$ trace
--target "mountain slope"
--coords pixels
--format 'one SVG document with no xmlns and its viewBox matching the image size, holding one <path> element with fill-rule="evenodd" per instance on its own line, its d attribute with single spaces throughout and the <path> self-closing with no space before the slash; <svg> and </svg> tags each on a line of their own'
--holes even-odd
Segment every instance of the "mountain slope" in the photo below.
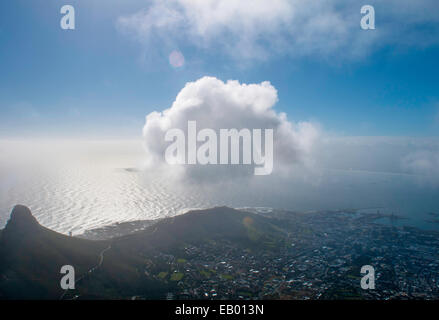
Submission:
<svg viewBox="0 0 439 320">
<path fill-rule="evenodd" d="M 74 265 L 76 274 L 85 273 L 92 266 L 96 264 L 99 252 L 109 244 L 102 242 L 96 242 L 65 236 L 41 226 L 32 215 L 29 209 L 18 204 L 13 210 L 10 219 L 0 236 L 0 270 L 1 274 L 0 295 L 4 298 L 12 297 L 19 298 L 53 298 L 61 294 L 60 281 L 61 277 L 60 270 L 63 265 Z"/>
<path fill-rule="evenodd" d="M 284 245 L 284 236 L 281 223 L 258 215 L 243 212 L 225 207 L 194 211 L 172 218 L 164 219 L 142 231 L 122 237 L 104 241 L 95 241 L 65 236 L 50 230 L 38 224 L 28 208 L 18 205 L 13 210 L 9 221 L 0 235 L 0 298 L 39 299 L 55 299 L 62 295 L 63 291 L 60 287 L 60 270 L 63 265 L 71 265 L 75 267 L 76 279 L 82 279 L 76 290 L 67 296 L 80 295 L 84 298 L 123 298 L 141 292 L 144 296 L 155 297 L 163 297 L 165 292 L 169 289 L 168 285 L 149 275 L 148 266 L 156 264 L 153 258 L 158 254 L 179 254 L 187 244 L 211 243 L 217 241 L 231 241 L 238 247 L 250 250 L 268 249 L 275 250 Z"/>
</svg>

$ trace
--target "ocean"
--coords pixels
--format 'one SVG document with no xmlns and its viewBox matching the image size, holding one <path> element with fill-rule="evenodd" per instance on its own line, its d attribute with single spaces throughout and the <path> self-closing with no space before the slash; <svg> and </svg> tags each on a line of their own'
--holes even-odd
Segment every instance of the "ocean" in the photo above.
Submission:
<svg viewBox="0 0 439 320">
<path fill-rule="evenodd" d="M 302 173 L 293 177 L 278 176 L 241 177 L 228 181 L 212 179 L 200 182 L 187 179 L 176 181 L 144 167 L 145 155 L 140 141 L 36 141 L 2 140 L 0 146 L 0 228 L 4 227 L 15 204 L 27 205 L 41 224 L 58 232 L 80 234 L 87 230 L 120 222 L 155 219 L 177 215 L 192 209 L 226 205 L 232 207 L 260 207 L 300 211 L 354 209 L 373 212 L 392 213 L 406 218 L 396 222 L 426 229 L 439 230 L 439 223 L 432 221 L 438 219 L 435 214 L 439 213 L 439 190 L 437 186 L 425 183 L 418 176 L 400 173 L 378 172 L 360 170 L 316 169 L 312 173 Z"/>
</svg>

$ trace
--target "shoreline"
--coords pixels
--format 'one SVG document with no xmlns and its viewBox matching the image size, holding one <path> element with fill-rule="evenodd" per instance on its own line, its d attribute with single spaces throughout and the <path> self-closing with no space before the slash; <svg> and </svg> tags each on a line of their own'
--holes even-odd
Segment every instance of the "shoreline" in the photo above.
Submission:
<svg viewBox="0 0 439 320">
<path fill-rule="evenodd" d="M 233 209 L 245 212 L 248 212 L 271 218 L 280 218 L 292 215 L 322 214 L 340 214 L 357 215 L 356 219 L 365 219 L 365 223 L 379 224 L 380 226 L 400 228 L 412 228 L 424 232 L 434 232 L 439 233 L 439 230 L 433 229 L 421 228 L 415 225 L 409 223 L 403 224 L 398 224 L 399 221 L 413 221 L 413 219 L 397 214 L 380 213 L 378 209 L 377 213 L 361 212 L 363 210 L 373 210 L 382 208 L 353 209 L 319 210 L 302 212 L 264 207 L 241 207 Z M 125 222 L 118 222 L 108 225 L 87 230 L 80 234 L 74 236 L 80 238 L 91 240 L 108 240 L 128 235 L 145 230 L 147 228 L 161 221 L 168 219 L 172 219 L 172 217 L 165 217 L 156 219 L 136 220 Z M 439 225 L 439 219 L 434 220 L 423 220 L 431 224 L 435 223 Z M 178 215 L 183 215 L 195 210 L 200 210 L 191 208 Z M 203 210 L 208 210 L 212 208 L 200 209 Z M 379 220 L 389 220 L 387 221 L 377 221 Z M 395 223 L 398 225 L 391 225 Z"/>
</svg>

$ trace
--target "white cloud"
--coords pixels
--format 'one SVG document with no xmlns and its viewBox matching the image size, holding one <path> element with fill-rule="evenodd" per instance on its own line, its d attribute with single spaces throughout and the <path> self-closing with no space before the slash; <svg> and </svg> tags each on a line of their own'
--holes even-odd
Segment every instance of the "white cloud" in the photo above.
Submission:
<svg viewBox="0 0 439 320">
<path fill-rule="evenodd" d="M 402 160 L 402 168 L 408 172 L 415 174 L 421 175 L 423 181 L 425 181 L 436 184 L 439 184 L 439 150 L 419 150 L 411 153 L 405 156 Z"/>
<path fill-rule="evenodd" d="M 170 166 L 165 163 L 165 151 L 170 143 L 165 141 L 165 134 L 167 130 L 175 128 L 181 129 L 187 134 L 188 121 L 197 121 L 197 131 L 209 127 L 217 132 L 221 129 L 273 129 L 274 133 L 274 173 L 291 169 L 296 164 L 309 164 L 312 147 L 319 134 L 316 126 L 307 122 L 293 123 L 289 121 L 284 113 L 276 113 L 273 108 L 278 99 L 276 89 L 267 81 L 257 84 L 242 84 L 234 80 L 225 82 L 213 77 L 204 77 L 194 82 L 187 83 L 184 88 L 180 91 L 171 107 L 161 112 L 153 112 L 147 115 L 145 125 L 143 129 L 144 143 L 147 154 L 147 165 L 155 169 L 166 165 L 166 170 L 171 170 Z M 210 165 L 198 166 L 171 166 L 187 177 L 198 179 L 217 179 L 223 176 L 245 176 L 254 174 L 252 169 L 247 166 L 230 166 Z"/>
<path fill-rule="evenodd" d="M 361 1 L 283 0 L 202 0 L 154 0 L 148 8 L 133 14 L 120 17 L 117 22 L 118 29 L 133 35 L 145 46 L 159 40 L 164 46 L 175 47 L 182 45 L 188 45 L 215 50 L 238 59 L 264 59 L 274 55 L 287 55 L 291 56 L 314 55 L 323 58 L 357 58 L 365 56 L 372 50 L 388 44 L 426 46 L 439 43 L 437 32 L 439 28 L 438 0 L 428 0 L 412 1 L 408 0 L 368 1 L 367 4 L 374 5 L 376 13 L 376 30 L 366 32 L 360 28 L 360 9 L 365 3 Z"/>
</svg>

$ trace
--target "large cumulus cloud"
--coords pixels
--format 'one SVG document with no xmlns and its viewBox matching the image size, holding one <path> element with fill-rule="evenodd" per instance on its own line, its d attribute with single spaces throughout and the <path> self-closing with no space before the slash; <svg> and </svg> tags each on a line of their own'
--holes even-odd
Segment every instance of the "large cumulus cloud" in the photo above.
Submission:
<svg viewBox="0 0 439 320">
<path fill-rule="evenodd" d="M 147 155 L 146 163 L 147 167 L 156 169 L 166 167 L 166 170 L 175 170 L 187 177 L 198 179 L 206 179 L 215 180 L 221 177 L 239 177 L 252 175 L 253 171 L 247 166 L 239 165 L 231 166 L 209 165 L 183 166 L 171 166 L 166 163 L 164 155 L 166 149 L 170 143 L 165 141 L 165 134 L 167 130 L 175 128 L 183 130 L 187 134 L 188 121 L 197 121 L 197 131 L 209 127 L 217 132 L 221 129 L 273 129 L 274 138 L 273 143 L 274 160 L 273 169 L 274 173 L 290 171 L 294 165 L 306 165 L 310 163 L 310 154 L 314 143 L 319 133 L 316 125 L 308 122 L 293 123 L 289 121 L 286 114 L 275 112 L 274 106 L 278 100 L 277 91 L 270 83 L 266 81 L 259 84 L 242 84 L 235 80 L 223 81 L 213 77 L 204 77 L 196 81 L 187 83 L 177 96 L 171 107 L 161 112 L 157 111 L 151 113 L 146 116 L 146 123 L 143 129 L 144 144 Z"/>
</svg>

